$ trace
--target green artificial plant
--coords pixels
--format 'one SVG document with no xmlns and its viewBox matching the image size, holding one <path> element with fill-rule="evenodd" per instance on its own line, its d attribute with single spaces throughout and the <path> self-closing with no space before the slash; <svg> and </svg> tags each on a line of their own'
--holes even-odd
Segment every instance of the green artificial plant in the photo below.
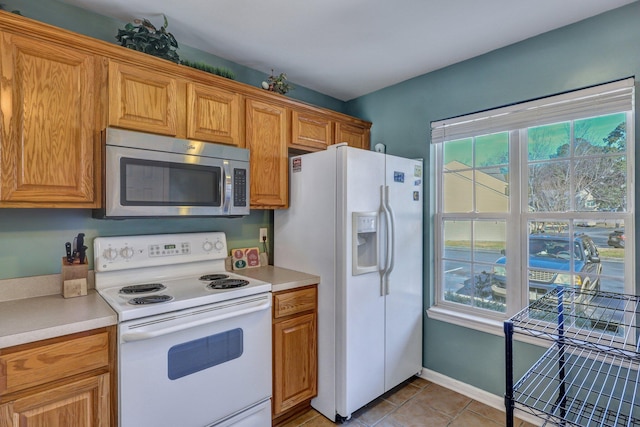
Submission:
<svg viewBox="0 0 640 427">
<path fill-rule="evenodd" d="M 266 81 L 262 81 L 262 87 L 267 90 L 281 94 L 285 95 L 288 91 L 293 89 L 293 86 L 287 82 L 287 77 L 285 73 L 281 73 L 276 76 L 273 71 Z"/>
<path fill-rule="evenodd" d="M 177 54 L 178 43 L 173 35 L 166 30 L 168 23 L 167 17 L 163 15 L 165 24 L 158 29 L 147 19 L 136 19 L 131 23 L 127 23 L 123 29 L 119 29 L 116 38 L 122 46 L 142 52 L 178 63 L 180 62 L 178 52 Z"/>
<path fill-rule="evenodd" d="M 230 79 L 235 81 L 235 74 L 230 70 L 225 68 L 212 66 L 208 64 L 201 62 L 196 62 L 185 60 L 180 60 L 180 64 L 203 71 Z"/>
</svg>

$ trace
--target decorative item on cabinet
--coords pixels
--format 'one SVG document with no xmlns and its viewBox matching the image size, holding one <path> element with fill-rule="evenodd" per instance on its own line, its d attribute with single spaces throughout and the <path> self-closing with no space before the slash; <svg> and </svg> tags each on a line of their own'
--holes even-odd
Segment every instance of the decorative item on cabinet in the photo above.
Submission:
<svg viewBox="0 0 640 427">
<path fill-rule="evenodd" d="M 22 15 L 20 11 L 21 10 L 11 10 L 10 12 L 18 15 Z M 0 4 L 0 10 L 7 10 L 5 5 L 4 4 Z"/>
<path fill-rule="evenodd" d="M 283 95 L 293 89 L 293 86 L 287 82 L 287 78 L 286 73 L 281 73 L 275 77 L 273 69 L 271 74 L 267 80 L 262 82 L 262 88 Z"/>
<path fill-rule="evenodd" d="M 142 52 L 177 63 L 180 62 L 178 53 L 175 51 L 178 47 L 178 43 L 173 34 L 167 31 L 168 23 L 168 18 L 164 14 L 164 25 L 158 29 L 147 19 L 134 19 L 133 23 L 127 23 L 123 29 L 119 29 L 115 38 L 120 42 L 121 46 Z"/>
<path fill-rule="evenodd" d="M 184 60 L 180 60 L 180 64 L 196 69 L 233 80 L 235 80 L 235 75 L 232 71 L 222 67 L 218 67 L 212 66 L 203 62 Z"/>
</svg>

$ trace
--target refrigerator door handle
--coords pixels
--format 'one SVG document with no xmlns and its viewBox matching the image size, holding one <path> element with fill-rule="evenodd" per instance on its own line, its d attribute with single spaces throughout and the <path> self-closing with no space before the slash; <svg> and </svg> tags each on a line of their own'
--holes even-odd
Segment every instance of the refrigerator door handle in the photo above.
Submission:
<svg viewBox="0 0 640 427">
<path fill-rule="evenodd" d="M 385 196 L 384 200 L 387 219 L 387 251 L 388 255 L 385 276 L 385 294 L 389 295 L 389 274 L 394 270 L 395 252 L 395 246 L 394 242 L 395 232 L 395 217 L 392 209 L 389 203 L 389 187 L 385 185 Z"/>
<path fill-rule="evenodd" d="M 385 186 L 380 186 L 380 210 L 384 215 L 387 225 L 385 228 L 386 235 L 385 238 L 385 243 L 384 250 L 385 248 L 384 259 L 384 265 L 381 265 L 380 270 L 380 295 L 381 297 L 385 296 L 386 288 L 386 281 L 387 261 L 389 257 L 388 249 L 389 249 L 387 242 L 388 242 L 388 236 L 389 224 L 388 220 L 389 216 L 386 205 L 385 200 Z"/>
<path fill-rule="evenodd" d="M 384 258 L 385 262 L 384 268 L 380 270 L 381 278 L 381 287 L 380 291 L 382 296 L 389 294 L 388 275 L 393 269 L 393 257 L 394 253 L 393 240 L 393 228 L 394 224 L 393 213 L 390 209 L 388 202 L 388 196 L 389 186 L 381 186 L 381 209 L 384 214 L 386 224 L 385 231 L 385 254 Z"/>
</svg>

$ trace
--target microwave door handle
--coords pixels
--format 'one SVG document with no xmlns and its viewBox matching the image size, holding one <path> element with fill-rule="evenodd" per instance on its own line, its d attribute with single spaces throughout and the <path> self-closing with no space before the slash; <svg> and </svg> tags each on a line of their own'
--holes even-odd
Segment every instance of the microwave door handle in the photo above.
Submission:
<svg viewBox="0 0 640 427">
<path fill-rule="evenodd" d="M 228 214 L 230 209 L 232 193 L 233 192 L 231 172 L 231 166 L 228 161 L 225 160 L 223 163 L 223 178 L 222 182 L 223 206 L 223 213 Z"/>
</svg>

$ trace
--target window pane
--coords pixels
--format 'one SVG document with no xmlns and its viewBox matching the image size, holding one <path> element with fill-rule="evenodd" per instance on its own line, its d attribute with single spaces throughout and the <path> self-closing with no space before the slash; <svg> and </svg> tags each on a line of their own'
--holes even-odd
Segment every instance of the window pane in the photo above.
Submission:
<svg viewBox="0 0 640 427">
<path fill-rule="evenodd" d="M 508 167 L 500 168 L 482 169 L 476 170 L 475 175 L 474 187 L 476 206 L 476 212 L 498 212 L 505 213 L 509 211 L 509 193 L 508 172 Z"/>
<path fill-rule="evenodd" d="M 569 190 L 570 186 L 569 165 L 569 161 L 555 161 L 535 164 L 529 166 L 528 181 L 528 187 L 529 196 L 528 205 L 533 212 L 565 212 L 570 210 Z"/>
<path fill-rule="evenodd" d="M 600 290 L 621 293 L 625 293 L 624 283 L 625 271 L 624 267 L 627 260 L 625 247 L 626 245 L 626 239 L 624 221 L 620 220 L 602 220 L 591 230 L 588 233 L 593 236 L 593 239 L 596 244 L 602 267 L 600 282 Z"/>
<path fill-rule="evenodd" d="M 530 161 L 541 160 L 547 160 L 555 158 L 563 158 L 570 155 L 570 122 L 534 127 L 528 129 L 528 158 Z"/>
<path fill-rule="evenodd" d="M 473 212 L 473 170 L 466 170 L 457 172 L 445 172 L 443 179 L 443 211 L 446 213 L 461 212 Z"/>
<path fill-rule="evenodd" d="M 466 305 L 470 305 L 470 300 L 467 298 L 460 298 L 458 293 L 463 287 L 465 282 L 469 280 L 471 276 L 471 264 L 467 262 L 446 260 L 443 264 L 444 278 L 443 288 L 444 292 L 445 300 L 449 301 L 462 303 Z"/>
<path fill-rule="evenodd" d="M 627 172 L 627 162 L 625 156 L 599 156 L 601 157 L 580 159 L 575 162 L 576 202 L 576 211 L 582 211 L 621 212 L 626 210 Z"/>
<path fill-rule="evenodd" d="M 502 133 L 480 136 L 475 139 L 475 167 L 481 167 L 501 165 L 507 165 L 509 160 L 509 136 L 507 132 L 502 132 Z"/>
<path fill-rule="evenodd" d="M 473 163 L 472 154 L 473 156 L 472 147 L 472 138 L 462 139 L 463 140 L 448 141 L 444 143 L 444 166 L 445 170 L 458 170 L 472 167 Z"/>
<path fill-rule="evenodd" d="M 603 153 L 624 153 L 626 150 L 626 114 L 615 114 L 580 120 L 575 120 L 574 125 L 575 155 L 599 155 Z"/>
<path fill-rule="evenodd" d="M 471 221 L 444 221 L 444 258 L 451 259 L 459 259 L 469 261 L 471 260 Z"/>
<path fill-rule="evenodd" d="M 481 262 L 494 263 L 500 257 L 506 246 L 506 221 L 474 221 L 474 242 L 473 246 L 474 254 L 474 261 Z"/>
<path fill-rule="evenodd" d="M 583 232 L 573 227 L 569 221 L 543 223 L 531 221 L 529 227 L 538 231 L 529 235 L 528 242 L 528 267 L 529 299 L 534 300 L 540 297 L 557 286 L 576 287 L 585 290 L 597 291 L 601 289 L 605 268 L 611 268 L 611 277 L 606 278 L 613 287 L 617 284 L 622 285 L 623 270 L 621 273 L 615 266 L 608 265 L 613 261 L 602 257 L 599 248 L 606 244 L 609 230 L 604 219 L 595 219 L 593 223 L 593 228 L 589 228 L 588 232 Z M 577 226 L 582 222 L 577 219 L 573 225 Z M 573 229 L 573 234 L 563 231 Z"/>
</svg>

